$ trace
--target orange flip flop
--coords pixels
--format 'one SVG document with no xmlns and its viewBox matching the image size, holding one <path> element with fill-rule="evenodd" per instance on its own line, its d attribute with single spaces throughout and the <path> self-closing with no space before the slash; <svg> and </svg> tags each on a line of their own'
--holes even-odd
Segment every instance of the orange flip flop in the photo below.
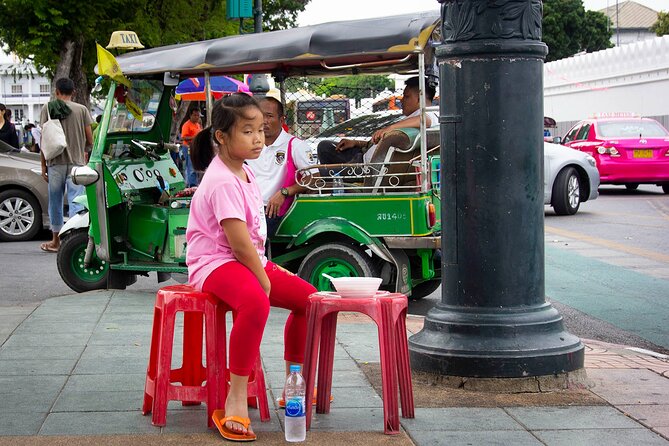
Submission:
<svg viewBox="0 0 669 446">
<path fill-rule="evenodd" d="M 285 408 L 285 401 L 283 397 L 278 397 L 277 402 L 279 406 L 279 408 Z M 314 392 L 312 403 L 314 407 L 317 403 L 317 389 L 315 389 Z M 330 402 L 334 402 L 334 397 L 330 394 Z"/>
<path fill-rule="evenodd" d="M 247 432 L 246 434 L 234 432 L 225 426 L 226 422 L 230 421 L 238 423 L 244 426 L 245 429 L 249 429 L 250 423 L 250 419 L 237 416 L 230 416 L 226 417 L 224 410 L 219 409 L 214 411 L 212 415 L 212 418 L 222 437 L 229 441 L 244 442 L 255 441 L 258 437 L 253 433 Z"/>
</svg>

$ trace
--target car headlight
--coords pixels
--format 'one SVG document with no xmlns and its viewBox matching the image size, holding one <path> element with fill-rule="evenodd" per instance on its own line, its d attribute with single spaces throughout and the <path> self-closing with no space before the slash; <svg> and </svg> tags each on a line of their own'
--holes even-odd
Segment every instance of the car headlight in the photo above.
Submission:
<svg viewBox="0 0 669 446">
<path fill-rule="evenodd" d="M 595 158 L 589 155 L 586 155 L 585 159 L 591 166 L 596 167 L 596 162 Z"/>
</svg>

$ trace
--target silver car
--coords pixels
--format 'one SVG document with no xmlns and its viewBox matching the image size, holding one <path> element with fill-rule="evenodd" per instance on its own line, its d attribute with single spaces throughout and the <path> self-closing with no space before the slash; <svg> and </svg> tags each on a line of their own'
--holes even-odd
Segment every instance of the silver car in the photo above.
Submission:
<svg viewBox="0 0 669 446">
<path fill-rule="evenodd" d="M 0 141 L 0 241 L 20 241 L 32 239 L 44 228 L 48 227 L 49 223 L 48 214 L 48 185 L 41 176 L 40 154 L 32 153 L 22 153 Z"/>
<path fill-rule="evenodd" d="M 579 210 L 580 203 L 598 198 L 598 190 L 600 178 L 595 159 L 591 156 L 579 151 L 560 145 L 544 142 L 544 204 L 552 206 L 557 215 L 573 215 Z"/>
</svg>

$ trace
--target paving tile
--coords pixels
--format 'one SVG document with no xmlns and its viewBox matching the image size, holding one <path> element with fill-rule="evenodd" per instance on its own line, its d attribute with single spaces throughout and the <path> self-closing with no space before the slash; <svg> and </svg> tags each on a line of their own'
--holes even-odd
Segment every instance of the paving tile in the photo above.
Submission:
<svg viewBox="0 0 669 446">
<path fill-rule="evenodd" d="M 2 403 L 0 406 L 0 419 L 10 413 L 15 412 L 29 413 L 34 412 L 49 412 L 58 394 L 57 390 L 52 392 L 46 392 L 24 393 L 15 392 L 9 393 L 0 393 L 0 400 Z"/>
<path fill-rule="evenodd" d="M 84 346 L 72 346 L 64 347 L 52 346 L 50 347 L 36 346 L 23 347 L 19 346 L 12 346 L 8 347 L 4 346 L 0 348 L 0 360 L 16 359 L 75 359 L 79 358 L 84 349 Z"/>
<path fill-rule="evenodd" d="M 648 426 L 655 427 L 669 427 L 669 404 L 658 404 L 656 405 L 623 405 L 617 406 L 617 408 L 633 418 Z"/>
<path fill-rule="evenodd" d="M 47 416 L 39 432 L 40 435 L 90 435 L 148 433 L 157 433 L 158 428 L 151 425 L 150 417 L 143 417 L 140 411 L 131 411 L 127 412 L 68 412 L 52 413 Z"/>
<path fill-rule="evenodd" d="M 605 385 L 597 385 L 589 390 L 614 405 L 643 404 L 662 404 L 669 401 L 669 386 L 649 386 L 630 384 L 625 386 Z"/>
<path fill-rule="evenodd" d="M 610 370 L 600 370 L 592 371 L 588 370 L 587 376 L 597 384 L 614 385 L 627 385 L 631 383 L 635 385 L 656 385 L 660 386 L 669 384 L 668 380 L 651 371 L 643 369 L 614 369 Z"/>
<path fill-rule="evenodd" d="M 332 407 L 330 414 L 321 414 L 313 413 L 311 427 L 311 431 L 331 431 L 338 432 L 373 431 L 377 430 L 383 432 L 384 423 L 383 408 L 336 408 Z"/>
<path fill-rule="evenodd" d="M 436 408 L 432 409 L 422 408 L 415 408 L 415 419 L 402 419 L 401 423 L 408 430 L 441 431 L 492 431 L 515 430 L 523 430 L 522 426 L 518 423 L 502 409 L 498 408 Z"/>
<path fill-rule="evenodd" d="M 60 334 L 75 334 L 80 333 L 89 336 L 97 324 L 94 322 L 79 322 L 75 324 L 68 322 L 36 321 L 25 321 L 15 329 L 14 334 L 18 335 L 27 334 L 53 335 Z"/>
<path fill-rule="evenodd" d="M 4 413 L 0 417 L 0 437 L 4 436 L 27 435 L 36 435 L 38 432 L 47 415 L 45 412 L 38 412 L 34 409 L 26 412 L 17 412 L 15 411 Z"/>
<path fill-rule="evenodd" d="M 141 410 L 143 401 L 143 391 L 117 391 L 95 392 L 72 392 L 64 391 L 58 397 L 51 412 L 89 412 L 112 411 L 120 412 L 127 411 L 136 411 Z"/>
<path fill-rule="evenodd" d="M 669 427 L 660 427 L 654 429 L 655 431 L 666 438 L 669 438 Z"/>
<path fill-rule="evenodd" d="M 0 376 L 0 394 L 7 394 L 12 393 L 25 394 L 40 393 L 40 392 L 57 394 L 63 387 L 68 378 L 67 375 L 35 375 L 31 376 L 23 375 L 15 375 L 13 376 Z"/>
<path fill-rule="evenodd" d="M 669 441 L 654 433 L 645 429 L 573 429 L 569 430 L 541 430 L 532 432 L 548 446 L 570 446 L 611 445 L 657 446 L 665 446 L 669 445 Z"/>
<path fill-rule="evenodd" d="M 143 392 L 146 376 L 145 372 L 135 374 L 101 374 L 79 375 L 71 375 L 65 384 L 62 392 L 86 392 L 99 391 L 103 392 L 108 391 L 128 391 Z"/>
<path fill-rule="evenodd" d="M 539 446 L 543 444 L 528 432 L 524 431 L 426 431 L 419 429 L 406 429 L 408 434 L 416 445 L 425 446 L 470 446 L 475 445 L 498 446 Z M 404 426 L 404 419 L 402 419 L 402 425 Z"/>
<path fill-rule="evenodd" d="M 13 334 L 3 345 L 3 347 L 24 347 L 35 346 L 39 347 L 64 346 L 85 346 L 90 336 L 90 332 L 81 332 L 79 333 L 66 333 L 50 334 L 48 337 L 43 334 L 30 333 L 22 334 Z"/>
<path fill-rule="evenodd" d="M 78 362 L 73 372 L 75 374 L 92 374 L 96 375 L 108 373 L 109 374 L 132 374 L 145 373 L 148 361 L 148 354 L 145 359 L 139 356 L 119 356 L 105 359 L 95 356 L 91 356 L 85 359 L 83 358 Z"/>
<path fill-rule="evenodd" d="M 538 430 L 563 429 L 567 430 L 580 429 L 622 429 L 626 428 L 634 429 L 642 426 L 625 416 L 613 407 L 603 406 L 571 406 L 569 407 L 521 407 L 505 408 L 506 411 L 529 430 Z"/>
<path fill-rule="evenodd" d="M 22 360 L 8 359 L 0 361 L 0 375 L 6 376 L 13 375 L 67 375 L 72 371 L 77 359 L 50 359 Z"/>
</svg>

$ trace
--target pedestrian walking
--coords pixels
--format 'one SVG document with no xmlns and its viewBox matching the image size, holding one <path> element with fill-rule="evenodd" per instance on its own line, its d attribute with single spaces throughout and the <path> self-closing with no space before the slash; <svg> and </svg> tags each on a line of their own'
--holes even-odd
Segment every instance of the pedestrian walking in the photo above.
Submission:
<svg viewBox="0 0 669 446">
<path fill-rule="evenodd" d="M 84 187 L 76 185 L 72 182 L 71 175 L 72 167 L 86 165 L 86 152 L 92 148 L 93 139 L 91 125 L 93 120 L 88 109 L 83 105 L 73 102 L 74 84 L 70 78 L 61 78 L 56 81 L 55 100 L 49 102 L 41 109 L 40 122 L 45 123 L 50 119 L 60 119 L 63 129 L 67 145 L 61 154 L 47 161 L 41 151 L 42 178 L 48 182 L 49 200 L 49 215 L 52 234 L 52 240 L 41 244 L 40 248 L 46 252 L 57 252 L 60 245 L 58 234 L 63 225 L 63 212 L 65 192 L 67 196 L 70 218 L 83 208 L 72 200 L 84 192 Z"/>
</svg>

